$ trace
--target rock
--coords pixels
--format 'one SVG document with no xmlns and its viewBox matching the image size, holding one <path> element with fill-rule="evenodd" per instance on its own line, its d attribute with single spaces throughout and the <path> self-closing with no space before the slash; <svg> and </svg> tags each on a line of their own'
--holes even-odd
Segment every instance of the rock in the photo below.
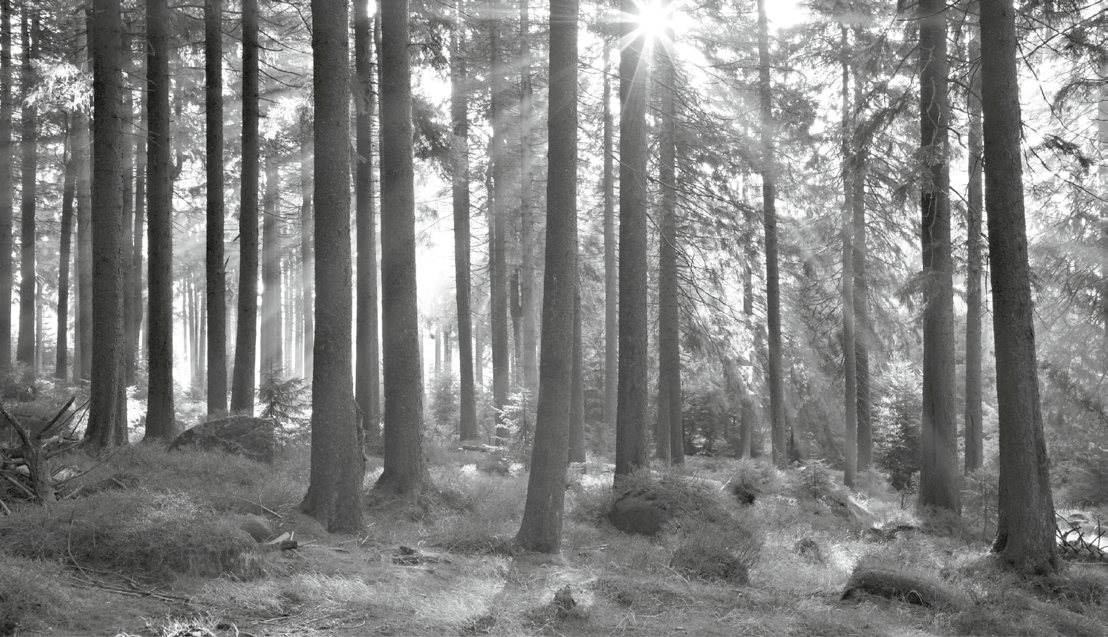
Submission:
<svg viewBox="0 0 1108 637">
<path fill-rule="evenodd" d="M 264 542 L 276 534 L 270 524 L 262 517 L 255 515 L 248 516 L 240 523 L 239 528 L 249 534 L 256 542 L 260 543 Z"/>
<path fill-rule="evenodd" d="M 914 573 L 881 568 L 858 567 L 851 576 L 842 595 L 841 600 L 857 600 L 868 594 L 927 607 L 956 611 L 963 609 L 968 603 L 964 593 L 936 578 L 927 577 Z"/>
<path fill-rule="evenodd" d="M 658 499 L 657 494 L 645 488 L 638 488 L 623 494 L 614 503 L 608 515 L 609 521 L 618 529 L 626 533 L 650 536 L 657 535 L 671 518 L 672 514 L 667 505 Z"/>
<path fill-rule="evenodd" d="M 218 419 L 197 425 L 179 435 L 169 446 L 170 451 L 185 448 L 196 448 L 206 450 L 219 450 L 260 462 L 272 462 L 275 456 L 276 445 L 275 425 L 271 420 L 241 415 Z"/>
</svg>

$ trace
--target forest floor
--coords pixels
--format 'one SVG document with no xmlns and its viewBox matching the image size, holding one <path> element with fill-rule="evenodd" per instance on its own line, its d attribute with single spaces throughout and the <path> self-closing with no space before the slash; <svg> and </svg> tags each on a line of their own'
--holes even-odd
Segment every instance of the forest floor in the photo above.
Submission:
<svg viewBox="0 0 1108 637">
<path fill-rule="evenodd" d="M 674 561 L 679 546 L 713 541 L 674 526 L 654 538 L 621 534 L 602 515 L 612 502 L 611 473 L 591 461 L 567 491 L 562 553 L 555 557 L 507 554 L 502 548 L 518 529 L 525 497 L 526 475 L 486 473 L 489 462 L 478 453 L 431 450 L 432 475 L 438 492 L 414 504 L 366 501 L 366 530 L 358 536 L 332 535 L 296 509 L 308 483 L 308 450 L 291 448 L 271 467 L 215 453 L 163 451 L 138 444 L 101 461 L 78 455 L 69 461 L 92 472 L 66 485 L 64 499 L 47 507 L 24 504 L 0 519 L 0 635 L 256 636 L 465 635 L 1107 635 L 1108 626 L 1108 565 L 1070 563 L 1061 575 L 1023 581 L 998 569 L 987 555 L 987 517 L 947 523 L 921 520 L 870 473 L 851 500 L 851 515 L 839 515 L 822 501 L 842 475 L 826 470 L 777 472 L 762 463 L 691 457 L 680 473 L 727 508 L 737 525 L 753 530 L 756 559 L 738 578 L 703 579 Z M 866 568 L 919 583 L 900 600 L 867 593 L 843 596 L 853 575 Z M 295 550 L 257 543 L 242 528 L 267 535 L 292 534 Z M 739 482 L 758 486 L 755 503 L 741 507 L 729 487 Z M 380 471 L 380 460 L 371 459 L 367 488 Z"/>
</svg>

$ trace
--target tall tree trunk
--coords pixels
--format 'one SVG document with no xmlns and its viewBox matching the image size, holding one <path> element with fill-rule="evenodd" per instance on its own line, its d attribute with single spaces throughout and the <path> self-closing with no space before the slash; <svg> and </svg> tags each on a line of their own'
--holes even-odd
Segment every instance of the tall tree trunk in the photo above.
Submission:
<svg viewBox="0 0 1108 637">
<path fill-rule="evenodd" d="M 13 111 L 12 84 L 11 0 L 0 0 L 0 302 L 0 369 L 9 369 L 12 361 L 11 342 L 12 338 L 11 313 L 11 299 L 13 287 L 13 163 L 12 118 Z"/>
<path fill-rule="evenodd" d="M 858 450 L 857 441 L 857 378 L 854 303 L 853 258 L 854 172 L 854 158 L 852 154 L 850 71 L 849 31 L 844 23 L 840 28 L 840 48 L 842 71 L 841 102 L 842 106 L 841 136 L 842 174 L 844 193 L 841 222 L 843 264 L 842 279 L 844 377 L 844 404 L 845 458 L 844 485 L 851 489 L 855 488 Z"/>
<path fill-rule="evenodd" d="M 355 11 L 355 51 L 358 94 L 356 124 L 357 129 L 356 202 L 358 262 L 357 291 L 357 397 L 361 412 L 361 426 L 365 433 L 367 447 L 376 448 L 380 443 L 380 359 L 378 333 L 379 306 L 378 291 L 376 213 L 374 201 L 372 121 L 376 111 L 375 66 L 373 58 L 376 17 L 369 17 L 368 3 L 357 3 Z"/>
<path fill-rule="evenodd" d="M 606 40 L 604 44 L 603 122 L 603 175 L 602 179 L 604 258 L 605 316 L 604 403 L 603 418 L 610 432 L 616 428 L 618 372 L 618 278 L 616 252 L 615 200 L 614 185 L 615 179 L 613 117 L 611 110 L 611 94 L 612 74 L 609 62 L 611 48 Z"/>
<path fill-rule="evenodd" d="M 93 228 L 93 354 L 97 363 L 91 381 L 89 419 L 85 438 L 100 447 L 118 446 L 127 443 L 125 386 L 123 287 L 124 283 L 122 189 L 123 160 L 122 107 L 122 55 L 120 40 L 122 25 L 119 0 L 93 0 L 90 41 L 93 64 L 94 166 L 92 199 L 96 222 Z"/>
<path fill-rule="evenodd" d="M 258 7 L 257 0 L 243 0 L 243 94 L 242 165 L 239 238 L 240 248 L 239 280 L 235 359 L 232 381 L 231 411 L 252 413 L 254 408 L 257 324 L 258 244 L 259 135 L 259 82 Z"/>
<path fill-rule="evenodd" d="M 382 39 L 380 53 L 381 110 L 380 132 L 382 216 L 381 220 L 382 258 L 381 262 L 384 386 L 384 469 L 374 488 L 379 492 L 414 497 L 430 486 L 430 478 L 422 446 L 423 402 L 420 355 L 418 303 L 416 277 L 414 173 L 413 163 L 408 12 L 408 0 L 382 3 L 381 23 Z"/>
<path fill-rule="evenodd" d="M 22 76 L 22 91 L 23 95 L 21 152 L 22 156 L 21 179 L 22 183 L 21 206 L 20 313 L 16 358 L 20 362 L 30 366 L 34 364 L 34 332 L 36 272 L 35 253 L 36 224 L 35 220 L 36 202 L 37 144 L 37 108 L 31 96 L 34 83 L 33 59 L 37 58 L 37 16 L 31 17 L 28 3 L 23 3 L 21 10 L 21 31 L 23 47 Z"/>
<path fill-rule="evenodd" d="M 132 232 L 134 208 L 133 191 L 133 177 L 134 165 L 133 148 L 130 142 L 134 134 L 133 99 L 130 81 L 132 58 L 132 40 L 129 28 L 121 25 L 120 35 L 122 91 L 122 116 L 121 127 L 123 184 L 122 185 L 122 252 L 124 256 L 123 279 L 123 334 L 124 382 L 126 387 L 135 384 L 136 366 L 134 343 L 130 333 L 135 309 L 134 287 L 133 278 L 136 274 L 130 268 L 130 257 L 134 248 Z"/>
<path fill-rule="evenodd" d="M 262 276 L 263 280 L 261 328 L 261 369 L 263 375 L 282 375 L 283 363 L 282 341 L 281 280 L 279 242 L 278 199 L 278 164 L 276 143 L 267 144 L 265 163 L 265 188 L 263 204 L 262 235 Z"/>
<path fill-rule="evenodd" d="M 532 188 L 533 172 L 532 164 L 531 131 L 533 123 L 532 104 L 531 57 L 529 28 L 529 0 L 521 0 L 520 35 L 521 96 L 520 100 L 521 176 L 521 236 L 520 302 L 522 313 L 522 356 L 523 384 L 534 397 L 538 390 L 537 332 L 534 290 L 535 269 L 534 260 L 534 216 Z"/>
<path fill-rule="evenodd" d="M 453 131 L 453 159 L 454 165 L 452 185 L 456 298 L 458 329 L 460 415 L 459 440 L 473 440 L 479 437 L 476 412 L 476 393 L 474 373 L 470 270 L 470 216 L 468 118 L 468 83 L 465 34 L 461 22 L 461 7 L 456 12 L 457 27 L 451 32 L 451 112 Z"/>
<path fill-rule="evenodd" d="M 170 152 L 170 105 L 169 44 L 171 15 L 167 0 L 147 0 L 147 64 L 148 144 L 147 148 L 148 184 L 148 293 L 149 297 L 148 338 L 149 385 L 145 437 L 151 439 L 171 440 L 177 432 L 174 414 L 173 367 L 172 184 L 172 166 Z"/>
<path fill-rule="evenodd" d="M 306 109 L 301 112 L 300 119 L 301 137 L 300 158 L 301 166 L 300 181 L 302 194 L 300 216 L 301 228 L 301 308 L 303 319 L 302 345 L 303 349 L 303 377 L 310 383 L 313 377 L 314 323 L 314 238 L 311 231 L 314 227 L 312 194 L 314 186 L 312 167 L 314 148 L 312 114 Z"/>
<path fill-rule="evenodd" d="M 945 0 L 921 0 L 919 7 L 920 26 L 919 47 L 921 142 L 925 164 L 921 187 L 922 225 L 921 229 L 925 303 L 923 322 L 924 341 L 919 506 L 940 508 L 960 513 L 960 477 L 957 466 L 957 431 L 955 409 L 955 373 L 953 323 L 953 296 L 949 191 L 948 133 L 949 117 L 947 41 L 947 12 Z"/>
<path fill-rule="evenodd" d="M 676 177 L 676 96 L 677 80 L 673 48 L 666 43 L 657 47 L 659 67 L 659 90 L 661 94 L 661 125 L 659 171 L 662 193 L 659 246 L 659 321 L 658 336 L 659 358 L 658 403 L 658 428 L 655 441 L 657 457 L 675 464 L 684 464 L 683 448 L 679 308 L 679 292 Z M 673 28 L 668 26 L 662 39 L 673 43 Z"/>
<path fill-rule="evenodd" d="M 93 263 L 92 202 L 91 184 L 92 174 L 89 118 L 86 112 L 79 110 L 75 113 L 76 157 L 78 163 L 76 191 L 77 241 L 75 304 L 75 344 L 74 381 L 91 381 L 93 334 L 93 283 L 92 279 Z M 78 50 L 86 50 L 86 36 L 82 33 L 78 38 Z M 86 32 L 91 30 L 91 18 L 86 16 Z M 87 55 L 89 61 L 91 65 L 91 55 Z"/>
<path fill-rule="evenodd" d="M 872 462 L 872 417 L 869 364 L 869 343 L 871 332 L 869 325 L 867 263 L 868 250 L 865 211 L 865 190 L 867 149 L 860 137 L 855 141 L 853 180 L 853 296 L 854 308 L 857 411 L 857 468 L 859 472 L 869 470 Z M 855 64 L 854 112 L 861 116 L 864 96 L 862 62 Z M 859 41 L 860 28 L 855 27 L 855 39 Z"/>
<path fill-rule="evenodd" d="M 547 202 L 548 206 L 543 304 L 543 321 L 540 378 L 535 437 L 524 515 L 516 542 L 522 549 L 556 554 L 560 547 L 571 410 L 573 355 L 565 345 L 573 340 L 577 262 L 577 210 L 576 206 L 577 162 L 577 0 L 551 0 L 550 92 Z"/>
<path fill-rule="evenodd" d="M 135 135 L 135 173 L 133 242 L 134 248 L 131 258 L 133 309 L 132 324 L 128 331 L 137 366 L 146 354 L 145 342 L 142 336 L 142 327 L 145 315 L 143 299 L 143 292 L 146 288 L 143 276 L 143 247 L 146 195 L 147 135 L 140 132 L 148 130 L 149 115 L 147 105 L 147 91 L 143 90 L 138 93 L 142 98 L 139 134 Z M 145 68 L 137 85 L 145 87 Z M 80 175 L 78 181 L 78 193 L 80 193 Z M 80 217 L 80 204 L 77 212 Z"/>
<path fill-rule="evenodd" d="M 571 403 L 569 425 L 568 458 L 570 463 L 581 463 L 586 461 L 585 418 L 583 378 L 583 355 L 580 277 L 577 276 L 577 285 L 574 296 L 574 304 L 572 356 Z"/>
<path fill-rule="evenodd" d="M 506 235 L 509 183 L 508 161 L 505 148 L 506 123 L 504 112 L 506 96 L 506 74 L 499 13 L 503 6 L 501 0 L 490 0 L 493 16 L 490 22 L 491 74 L 490 112 L 492 132 L 490 155 L 493 189 L 490 210 L 491 215 L 489 279 L 490 283 L 490 318 L 493 382 L 493 405 L 496 410 L 496 444 L 506 444 L 508 432 L 504 418 L 504 409 L 508 403 L 510 379 L 508 325 Z"/>
<path fill-rule="evenodd" d="M 623 476 L 647 464 L 649 452 L 646 442 L 648 343 L 647 289 L 646 130 L 646 86 L 648 79 L 647 61 L 644 57 L 645 35 L 638 28 L 638 18 L 644 8 L 635 0 L 622 0 L 621 41 L 627 44 L 621 49 L 620 72 L 620 175 L 619 284 L 619 348 L 615 476 Z"/>
<path fill-rule="evenodd" d="M 224 260 L 224 198 L 222 64 L 222 0 L 205 0 L 204 10 L 205 32 L 205 120 L 206 142 L 206 247 L 205 252 L 207 323 L 206 365 L 207 369 L 207 407 L 209 416 L 224 414 L 228 411 L 226 348 L 227 343 L 226 290 L 226 274 Z"/>
<path fill-rule="evenodd" d="M 984 313 L 982 294 L 982 259 L 981 242 L 983 194 L 982 189 L 982 161 L 983 149 L 981 111 L 981 74 L 979 67 L 971 70 L 970 88 L 967 92 L 967 111 L 969 115 L 968 147 L 967 230 L 967 273 L 966 296 L 967 309 L 966 326 L 964 447 L 965 451 L 964 470 L 966 474 L 983 467 L 982 378 L 982 317 Z M 970 23 L 969 60 L 979 60 L 980 54 L 979 25 Z M 977 2 L 970 2 L 970 13 L 977 13 Z M 1101 126 L 1108 126 L 1108 122 L 1102 122 Z"/>
<path fill-rule="evenodd" d="M 76 173 L 77 161 L 74 153 L 73 116 L 68 116 L 66 122 L 66 131 L 65 135 L 66 155 L 61 212 L 58 285 L 57 320 L 55 364 L 55 377 L 64 381 L 68 379 L 68 333 L 71 243 L 74 209 L 74 201 L 76 193 Z"/>
<path fill-rule="evenodd" d="M 1053 573 L 1059 567 L 1055 536 L 1055 521 L 1039 393 L 1022 182 L 1021 121 L 1016 60 L 1015 10 L 1004 0 L 980 0 L 982 100 L 985 185 L 996 362 L 1000 449 L 998 528 L 993 550 L 1000 554 L 1001 562 L 1020 572 L 1031 574 Z"/>
<path fill-rule="evenodd" d="M 316 304 L 316 361 L 312 397 L 310 486 L 300 508 L 321 522 L 332 532 L 356 533 L 363 530 L 361 496 L 365 465 L 353 398 L 353 370 L 351 324 L 353 319 L 351 251 L 349 154 L 343 151 L 350 139 L 350 92 L 347 75 L 333 72 L 349 64 L 348 0 L 312 0 L 313 26 L 313 76 L 316 148 L 337 150 L 315 155 L 315 239 L 319 248 L 315 276 L 319 297 Z"/>
<path fill-rule="evenodd" d="M 765 239 L 768 345 L 768 382 L 770 393 L 772 459 L 775 466 L 782 468 L 788 464 L 787 443 L 788 426 L 785 419 L 779 271 L 778 256 L 777 219 L 775 204 L 776 194 L 776 168 L 774 154 L 775 127 L 772 110 L 772 90 L 770 69 L 768 23 L 765 10 L 765 0 L 758 0 L 759 89 L 761 122 L 763 218 Z"/>
</svg>

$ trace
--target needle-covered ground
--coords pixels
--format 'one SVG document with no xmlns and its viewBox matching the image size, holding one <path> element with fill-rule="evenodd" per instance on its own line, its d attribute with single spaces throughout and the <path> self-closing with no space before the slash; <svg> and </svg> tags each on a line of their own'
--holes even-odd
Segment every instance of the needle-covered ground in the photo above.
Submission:
<svg viewBox="0 0 1108 637">
<path fill-rule="evenodd" d="M 163 451 L 140 445 L 123 449 L 105 461 L 79 456 L 68 461 L 94 470 L 65 486 L 65 499 L 48 507 L 22 505 L 0 519 L 0 635 L 278 636 L 285 635 L 1108 635 L 1108 576 L 1101 565 L 1074 564 L 1052 579 L 1021 580 L 997 569 L 987 555 L 988 506 L 959 520 L 919 518 L 874 475 L 863 475 L 864 488 L 850 496 L 838 486 L 842 476 L 817 465 L 778 473 L 763 462 L 691 458 L 684 469 L 639 475 L 617 493 L 602 462 L 589 462 L 567 484 L 563 551 L 557 557 L 512 553 L 506 548 L 521 522 L 527 476 L 508 471 L 479 453 L 430 450 L 436 493 L 414 503 L 366 500 L 366 528 L 357 536 L 332 535 L 296 510 L 308 481 L 307 449 L 290 448 L 272 467 L 217 453 Z M 623 534 L 605 516 L 616 497 L 630 488 L 647 490 L 669 510 L 671 520 L 656 538 Z M 297 548 L 259 542 L 289 533 Z M 365 486 L 371 487 L 381 464 L 371 458 Z"/>
</svg>

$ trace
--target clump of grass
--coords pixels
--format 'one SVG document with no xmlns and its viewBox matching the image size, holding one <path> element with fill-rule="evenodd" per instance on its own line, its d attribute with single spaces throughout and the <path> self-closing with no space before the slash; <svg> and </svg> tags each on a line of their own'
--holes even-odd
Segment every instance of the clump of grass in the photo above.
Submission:
<svg viewBox="0 0 1108 637">
<path fill-rule="evenodd" d="M 11 635 L 26 631 L 44 630 L 59 620 L 61 610 L 69 608 L 73 602 L 66 593 L 69 587 L 60 587 L 55 583 L 64 576 L 58 564 L 19 558 L 0 553 L 0 634 Z"/>
<path fill-rule="evenodd" d="M 677 471 L 669 470 L 656 475 L 644 468 L 621 478 L 606 505 L 605 510 L 610 510 L 613 503 L 625 494 L 637 491 L 647 491 L 653 494 L 654 500 L 659 508 L 670 512 L 672 519 L 678 520 L 683 519 L 719 522 L 730 520 L 731 514 L 720 500 L 716 491 L 702 482 L 690 479 Z"/>
<path fill-rule="evenodd" d="M 684 525 L 680 532 L 670 562 L 671 567 L 691 577 L 711 582 L 720 581 L 741 585 L 749 583 L 751 570 L 758 561 L 762 546 L 761 533 L 748 522 L 737 520 L 731 523 L 694 522 Z"/>
<path fill-rule="evenodd" d="M 571 589 L 568 585 L 556 592 L 550 602 L 526 613 L 524 619 L 526 623 L 530 624 L 533 630 L 537 630 L 542 634 L 563 634 L 568 631 L 579 634 L 588 621 L 589 616 L 587 611 L 581 607 L 573 597 Z"/>
<path fill-rule="evenodd" d="M 780 487 L 780 481 L 776 470 L 771 463 L 764 459 L 743 459 L 739 464 L 727 483 L 728 490 L 742 504 L 751 505 L 761 496 L 777 493 Z"/>
<path fill-rule="evenodd" d="M 262 572 L 260 556 L 255 552 L 255 541 L 230 520 L 218 516 L 209 508 L 181 492 L 154 492 L 143 489 L 121 491 L 107 491 L 83 499 L 59 502 L 47 507 L 26 506 L 11 515 L 0 518 L 0 535 L 8 552 L 21 557 L 70 561 L 78 565 L 168 579 L 177 574 L 208 576 L 230 574 L 243 579 L 257 578 Z"/>
</svg>

